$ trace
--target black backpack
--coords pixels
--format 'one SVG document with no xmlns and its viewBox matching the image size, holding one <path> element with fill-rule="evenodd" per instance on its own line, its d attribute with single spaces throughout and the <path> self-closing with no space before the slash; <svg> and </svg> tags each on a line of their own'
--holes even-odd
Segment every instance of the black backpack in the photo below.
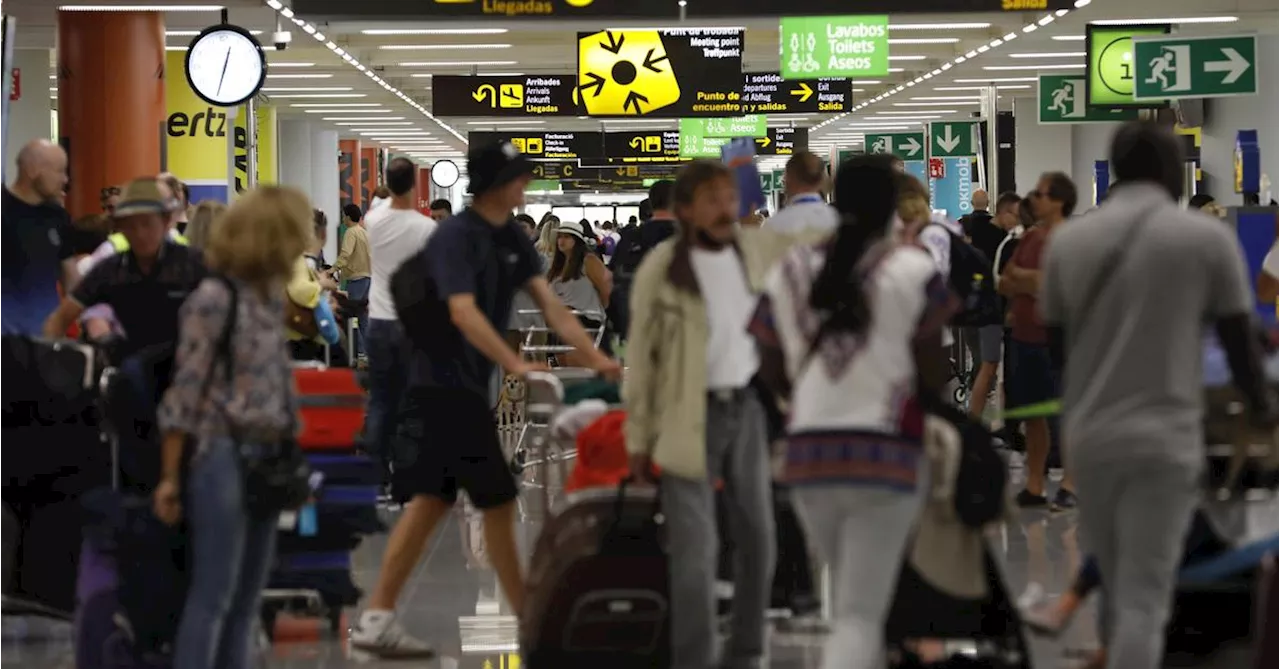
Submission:
<svg viewBox="0 0 1280 669">
<path fill-rule="evenodd" d="M 417 348 L 432 348 L 449 336 L 450 317 L 446 303 L 441 299 L 438 287 L 431 272 L 426 250 L 425 247 L 407 259 L 392 275 L 389 286 L 398 319 L 409 341 Z"/>
<path fill-rule="evenodd" d="M 995 286 L 991 262 L 983 252 L 944 226 L 950 238 L 950 272 L 947 285 L 961 298 L 962 308 L 949 322 L 958 327 L 978 327 L 1002 323 L 1002 309 Z"/>
<path fill-rule="evenodd" d="M 639 266 L 642 259 L 649 249 L 640 232 L 640 225 L 633 225 L 624 228 L 615 244 L 609 268 L 613 272 L 615 280 L 629 283 Z"/>
</svg>

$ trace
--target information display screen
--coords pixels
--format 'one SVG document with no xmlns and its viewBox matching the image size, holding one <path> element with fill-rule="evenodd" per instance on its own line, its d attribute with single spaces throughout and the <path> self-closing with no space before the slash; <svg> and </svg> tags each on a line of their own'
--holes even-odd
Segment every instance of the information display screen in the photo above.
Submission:
<svg viewBox="0 0 1280 669">
<path fill-rule="evenodd" d="M 531 159 L 540 160 L 577 160 L 585 158 L 597 158 L 601 157 L 602 138 L 600 132 L 539 132 L 519 131 L 507 132 L 477 131 L 468 133 L 468 146 L 475 147 L 506 141 L 510 141 L 516 149 Z"/>
<path fill-rule="evenodd" d="M 744 113 L 845 113 L 851 108 L 852 86 L 848 78 L 784 80 L 778 72 L 757 73 L 745 73 L 742 100 Z"/>
<path fill-rule="evenodd" d="M 579 116 L 574 97 L 575 78 L 564 75 L 537 75 L 513 77 L 436 75 L 432 79 L 432 113 L 438 116 L 505 117 Z"/>
<path fill-rule="evenodd" d="M 741 68 L 744 32 L 740 29 L 687 29 L 605 31 L 578 34 L 578 85 L 580 109 L 585 115 L 600 117 L 637 116 L 668 118 L 707 116 L 735 116 L 743 113 Z"/>
</svg>

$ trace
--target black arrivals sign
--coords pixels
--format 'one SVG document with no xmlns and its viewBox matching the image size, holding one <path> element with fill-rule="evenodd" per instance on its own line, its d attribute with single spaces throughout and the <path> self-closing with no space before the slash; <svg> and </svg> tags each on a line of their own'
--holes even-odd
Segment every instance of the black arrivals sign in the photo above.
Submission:
<svg viewBox="0 0 1280 669">
<path fill-rule="evenodd" d="M 500 117 L 577 116 L 574 75 L 537 75 L 517 77 L 503 77 L 435 75 L 432 80 L 432 113 L 438 116 Z"/>
</svg>

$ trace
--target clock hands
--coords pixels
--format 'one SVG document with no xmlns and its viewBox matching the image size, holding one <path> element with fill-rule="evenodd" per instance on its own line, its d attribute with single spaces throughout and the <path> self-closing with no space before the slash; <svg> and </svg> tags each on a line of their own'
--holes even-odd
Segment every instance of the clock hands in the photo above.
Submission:
<svg viewBox="0 0 1280 669">
<path fill-rule="evenodd" d="M 227 50 L 226 58 L 224 59 L 224 63 L 220 77 L 219 84 L 217 91 L 220 95 L 220 93 L 223 83 L 228 65 L 232 49 L 229 47 Z"/>
</svg>

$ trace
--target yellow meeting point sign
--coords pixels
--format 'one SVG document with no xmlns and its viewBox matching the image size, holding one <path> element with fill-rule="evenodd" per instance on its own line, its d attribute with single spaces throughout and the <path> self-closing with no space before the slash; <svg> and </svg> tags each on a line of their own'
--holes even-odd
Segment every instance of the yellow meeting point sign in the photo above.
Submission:
<svg viewBox="0 0 1280 669">
<path fill-rule="evenodd" d="M 655 30 L 618 32 L 605 31 L 584 36 L 579 39 L 578 85 L 582 102 L 590 116 L 644 115 L 678 102 L 681 95 L 679 83 L 672 69 L 660 34 Z"/>
</svg>

